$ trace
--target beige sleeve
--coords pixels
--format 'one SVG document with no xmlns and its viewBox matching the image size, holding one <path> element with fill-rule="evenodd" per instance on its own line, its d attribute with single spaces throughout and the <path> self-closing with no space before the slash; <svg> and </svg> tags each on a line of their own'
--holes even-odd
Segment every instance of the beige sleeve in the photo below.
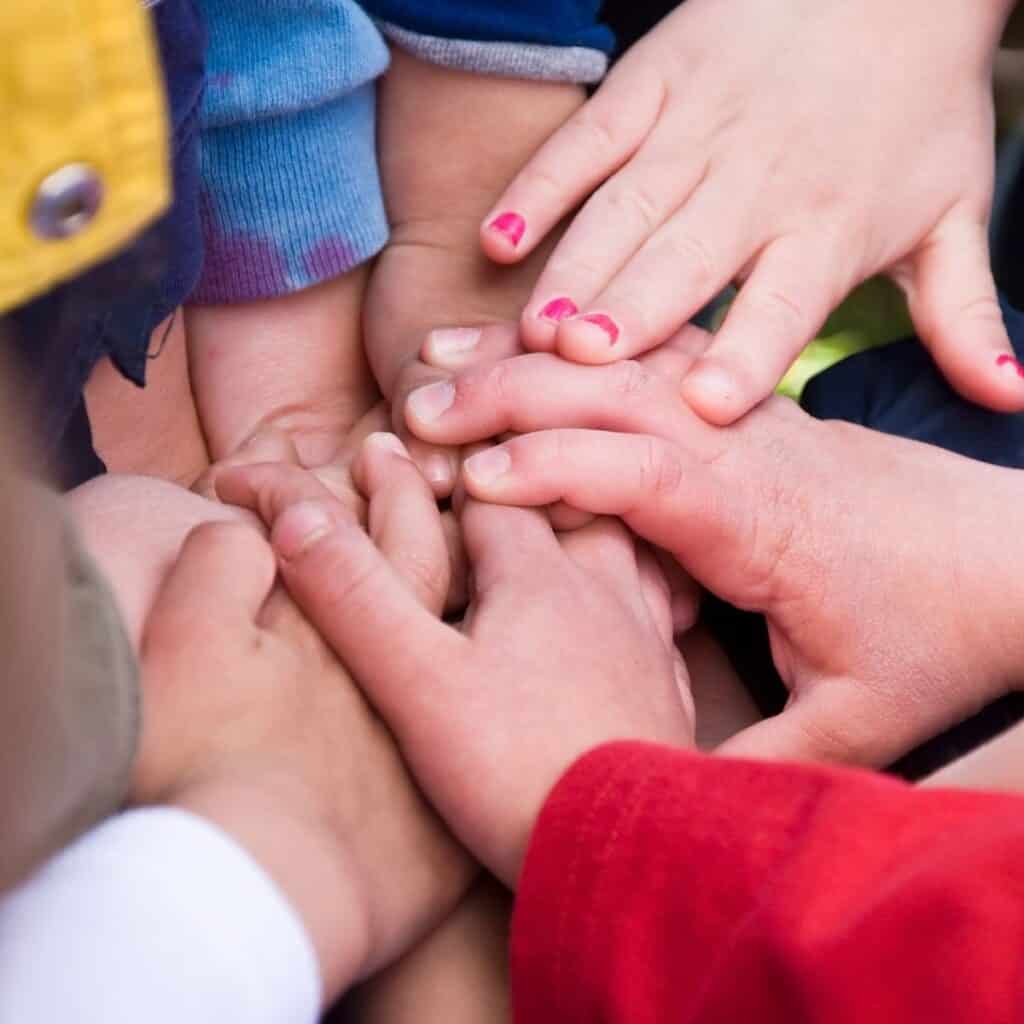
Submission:
<svg viewBox="0 0 1024 1024">
<path fill-rule="evenodd" d="M 30 420 L 15 414 L 10 374 L 0 365 L 0 818 L 0 892 L 22 877 L 43 858 L 120 805 L 125 796 L 138 734 L 139 682 L 135 656 L 106 583 L 78 541 L 58 494 L 32 482 L 25 470 L 28 438 L 15 436 Z"/>
</svg>

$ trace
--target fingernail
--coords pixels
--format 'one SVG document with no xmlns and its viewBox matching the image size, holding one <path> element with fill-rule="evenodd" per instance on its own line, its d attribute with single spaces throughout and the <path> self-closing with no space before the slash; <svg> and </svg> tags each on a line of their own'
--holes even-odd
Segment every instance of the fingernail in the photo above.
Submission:
<svg viewBox="0 0 1024 1024">
<path fill-rule="evenodd" d="M 334 524 L 332 517 L 323 503 L 315 501 L 305 501 L 290 507 L 282 514 L 275 524 L 272 533 L 272 542 L 280 557 L 286 560 L 291 560 L 297 557 L 333 528 Z"/>
<path fill-rule="evenodd" d="M 387 432 L 375 432 L 367 437 L 365 444 L 371 444 L 385 449 L 407 460 L 410 458 L 409 454 L 405 446 L 397 435 Z"/>
<path fill-rule="evenodd" d="M 713 366 L 705 366 L 693 372 L 689 378 L 690 384 L 695 385 L 701 390 L 718 398 L 726 399 L 731 398 L 735 384 L 730 374 L 719 367 Z"/>
<path fill-rule="evenodd" d="M 500 447 L 496 447 L 481 452 L 467 459 L 464 464 L 464 470 L 477 484 L 485 486 L 491 483 L 507 471 L 511 463 L 511 459 L 507 451 Z"/>
<path fill-rule="evenodd" d="M 1024 378 L 1024 365 L 1012 355 L 1004 353 L 999 356 L 996 361 L 997 366 L 1001 367 L 1007 365 L 1011 365 L 1020 377 Z"/>
<path fill-rule="evenodd" d="M 525 231 L 525 219 L 520 215 L 513 212 L 504 212 L 493 219 L 490 223 L 489 228 L 498 232 L 506 237 L 513 246 L 517 246 L 521 240 Z"/>
<path fill-rule="evenodd" d="M 423 474 L 427 481 L 433 484 L 449 485 L 452 481 L 454 471 L 451 459 L 441 454 L 433 454 L 426 459 L 423 468 Z"/>
<path fill-rule="evenodd" d="M 620 331 L 618 326 L 612 318 L 605 314 L 601 313 L 594 313 L 584 315 L 578 319 L 594 325 L 604 332 L 608 337 L 608 341 L 609 345 L 614 345 L 618 339 Z"/>
<path fill-rule="evenodd" d="M 556 322 L 574 316 L 578 313 L 578 307 L 569 297 L 558 297 L 549 301 L 537 314 L 538 318 L 545 319 Z"/>
<path fill-rule="evenodd" d="M 472 350 L 479 342 L 482 332 L 481 328 L 440 328 L 431 331 L 428 335 L 428 346 L 439 355 L 456 355 Z"/>
<path fill-rule="evenodd" d="M 422 423 L 429 423 L 435 421 L 453 404 L 455 397 L 455 386 L 446 380 L 417 389 L 409 396 L 408 406 L 414 417 Z"/>
</svg>

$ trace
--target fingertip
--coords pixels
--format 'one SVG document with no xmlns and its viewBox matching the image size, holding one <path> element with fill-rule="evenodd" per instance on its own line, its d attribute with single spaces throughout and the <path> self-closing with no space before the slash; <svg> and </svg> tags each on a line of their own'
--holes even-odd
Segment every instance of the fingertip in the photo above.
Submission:
<svg viewBox="0 0 1024 1024">
<path fill-rule="evenodd" d="M 744 415 L 753 404 L 742 389 L 735 373 L 716 363 L 702 360 L 684 379 L 681 385 L 682 397 L 698 416 L 714 426 L 729 426 Z"/>
<path fill-rule="evenodd" d="M 619 347 L 621 331 L 615 320 L 604 313 L 591 313 L 565 320 L 557 325 L 556 348 L 559 355 L 572 362 L 593 365 L 607 364 L 626 357 L 626 352 Z"/>
<path fill-rule="evenodd" d="M 538 316 L 536 308 L 528 306 L 520 319 L 519 326 L 521 340 L 524 348 L 529 352 L 551 352 L 555 350 L 559 325 L 557 321 L 552 320 Z"/>
<path fill-rule="evenodd" d="M 480 241 L 483 251 L 492 261 L 505 264 L 514 263 L 524 256 L 523 238 L 526 232 L 526 220 L 519 212 L 504 210 L 486 217 L 480 229 Z"/>
<path fill-rule="evenodd" d="M 305 553 L 334 528 L 337 523 L 329 505 L 325 502 L 310 500 L 300 502 L 285 509 L 274 523 L 271 534 L 271 544 L 282 561 L 290 562 L 295 560 Z"/>
<path fill-rule="evenodd" d="M 503 445 L 486 449 L 471 456 L 463 464 L 463 478 L 468 493 L 474 497 L 484 500 L 498 489 L 501 480 L 511 467 L 511 456 Z"/>
<path fill-rule="evenodd" d="M 483 333 L 483 329 L 479 327 L 445 327 L 430 331 L 421 349 L 421 358 L 426 364 L 439 369 L 459 369 L 472 360 Z"/>
</svg>

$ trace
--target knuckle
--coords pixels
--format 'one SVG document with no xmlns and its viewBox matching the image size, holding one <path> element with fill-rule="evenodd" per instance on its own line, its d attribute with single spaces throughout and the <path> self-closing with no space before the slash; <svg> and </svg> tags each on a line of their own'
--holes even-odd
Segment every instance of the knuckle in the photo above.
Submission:
<svg viewBox="0 0 1024 1024">
<path fill-rule="evenodd" d="M 402 553 L 400 563 L 397 567 L 399 573 L 417 595 L 432 607 L 444 599 L 447 595 L 450 579 L 450 563 L 447 557 L 440 558 L 431 556 L 423 552 L 407 551 Z"/>
<path fill-rule="evenodd" d="M 681 265 L 686 275 L 698 285 L 707 286 L 716 281 L 719 271 L 718 262 L 708 245 L 697 236 L 689 232 L 670 232 L 665 239 L 664 244 L 667 250 L 667 256 L 672 266 Z"/>
<path fill-rule="evenodd" d="M 761 320 L 770 320 L 789 333 L 802 335 L 814 330 L 808 312 L 804 305 L 783 290 L 775 288 L 757 289 L 749 300 L 751 312 Z"/>
<path fill-rule="evenodd" d="M 619 144 L 618 131 L 614 116 L 614 111 L 593 103 L 584 105 L 572 121 L 572 128 L 577 143 L 584 152 L 592 156 L 596 153 L 603 155 L 616 150 Z"/>
<path fill-rule="evenodd" d="M 611 185 L 604 191 L 603 202 L 610 210 L 610 216 L 615 216 L 615 222 L 619 223 L 624 215 L 638 222 L 644 231 L 649 234 L 659 226 L 663 219 L 662 207 L 651 190 L 639 182 L 635 182 L 628 185 Z"/>
<path fill-rule="evenodd" d="M 641 478 L 642 492 L 655 499 L 669 497 L 677 493 L 683 481 L 683 467 L 676 453 L 657 438 L 647 437 L 644 442 L 638 470 Z"/>
<path fill-rule="evenodd" d="M 653 381 L 653 376 L 641 363 L 635 360 L 626 360 L 613 365 L 610 369 L 612 380 L 612 387 L 614 392 L 621 400 L 629 402 L 649 395 Z"/>
</svg>

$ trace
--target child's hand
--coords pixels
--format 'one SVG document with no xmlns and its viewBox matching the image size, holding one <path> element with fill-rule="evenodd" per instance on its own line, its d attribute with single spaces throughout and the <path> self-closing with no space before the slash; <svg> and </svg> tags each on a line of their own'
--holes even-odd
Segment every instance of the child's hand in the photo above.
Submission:
<svg viewBox="0 0 1024 1024">
<path fill-rule="evenodd" d="M 275 508 L 273 535 L 283 577 L 292 594 L 349 667 L 396 736 L 407 761 L 424 790 L 466 845 L 507 884 L 516 880 L 535 817 L 560 774 L 580 755 L 607 740 L 638 737 L 692 747 L 693 723 L 685 669 L 673 645 L 667 585 L 650 556 L 637 548 L 624 527 L 604 518 L 559 540 L 541 513 L 468 501 L 462 512 L 463 531 L 473 570 L 474 596 L 461 634 L 425 611 L 371 541 L 357 528 L 333 521 L 327 506 L 307 502 Z M 417 557 L 412 533 L 408 559 Z"/>
<path fill-rule="evenodd" d="M 528 157 L 584 100 L 583 90 L 573 85 L 515 80 L 461 72 L 427 64 L 395 49 L 391 68 L 379 87 L 379 104 L 381 171 L 391 227 L 391 241 L 374 265 L 364 312 L 367 354 L 379 386 L 396 410 L 394 430 L 407 441 L 413 458 L 441 498 L 449 494 L 457 477 L 459 452 L 425 444 L 408 435 L 400 413 L 406 394 L 418 385 L 447 376 L 419 359 L 428 332 L 439 327 L 429 342 L 436 354 L 471 359 L 475 328 L 516 318 L 544 261 L 544 251 L 518 268 L 498 269 L 481 254 L 476 243 L 478 220 Z M 443 330 L 451 324 L 470 328 L 462 331 Z"/>
<path fill-rule="evenodd" d="M 749 729 L 724 746 L 729 753 L 884 764 L 1018 685 L 1024 651 L 1015 618 L 1024 602 L 1020 579 L 1020 474 L 846 424 L 815 421 L 786 399 L 772 399 L 727 430 L 706 425 L 678 397 L 678 381 L 701 351 L 701 331 L 689 327 L 681 338 L 646 357 L 647 366 L 631 361 L 604 367 L 574 366 L 548 354 L 534 354 L 458 377 L 447 409 L 432 420 L 417 417 L 420 395 L 412 395 L 407 413 L 416 432 L 436 443 L 467 443 L 511 430 L 527 434 L 477 455 L 464 464 L 465 487 L 478 498 L 517 505 L 544 505 L 557 500 L 591 513 L 620 515 L 641 537 L 670 551 L 701 584 L 739 607 L 766 614 L 777 668 L 793 694 L 783 714 Z"/>
<path fill-rule="evenodd" d="M 927 1 L 847 0 L 771 3 L 760 0 L 688 0 L 621 59 L 597 94 L 542 147 L 483 220 L 482 245 L 492 258 L 507 264 L 527 257 L 560 219 L 597 187 L 549 259 L 521 318 L 524 341 L 531 350 L 556 350 L 576 362 L 605 363 L 634 356 L 664 341 L 734 278 L 745 282 L 712 347 L 683 383 L 685 399 L 708 421 L 729 424 L 768 395 L 840 300 L 863 279 L 885 271 L 906 290 L 917 331 L 953 385 L 970 399 L 998 410 L 1024 410 L 1024 380 L 1003 328 L 989 267 L 987 232 L 993 177 L 992 61 L 1010 0 L 955 0 L 940 9 Z"/>
<path fill-rule="evenodd" d="M 441 920 L 465 891 L 474 869 L 410 783 L 399 752 L 334 655 L 283 591 L 274 588 L 276 568 L 272 552 L 256 530 L 220 523 L 193 531 L 164 582 L 146 626 L 143 647 L 144 729 L 135 782 L 137 802 L 170 802 L 211 819 L 249 850 L 283 890 L 301 916 L 319 955 L 327 998 L 390 962 Z M 447 564 L 434 497 L 406 460 L 409 472 L 395 476 L 374 466 L 364 471 L 372 521 L 386 559 L 415 549 L 420 560 L 411 574 L 391 569 L 426 618 L 438 613 L 442 592 L 424 586 L 422 573 L 440 578 Z M 345 510 L 333 502 L 331 512 L 358 530 Z"/>
<path fill-rule="evenodd" d="M 359 321 L 367 276 L 366 268 L 361 268 L 308 289 L 275 298 L 221 306 L 192 306 L 185 309 L 191 381 L 200 418 L 213 463 L 227 458 L 262 431 L 284 434 L 291 440 L 303 465 L 316 466 L 332 461 L 347 432 L 379 398 L 365 359 Z"/>
</svg>

